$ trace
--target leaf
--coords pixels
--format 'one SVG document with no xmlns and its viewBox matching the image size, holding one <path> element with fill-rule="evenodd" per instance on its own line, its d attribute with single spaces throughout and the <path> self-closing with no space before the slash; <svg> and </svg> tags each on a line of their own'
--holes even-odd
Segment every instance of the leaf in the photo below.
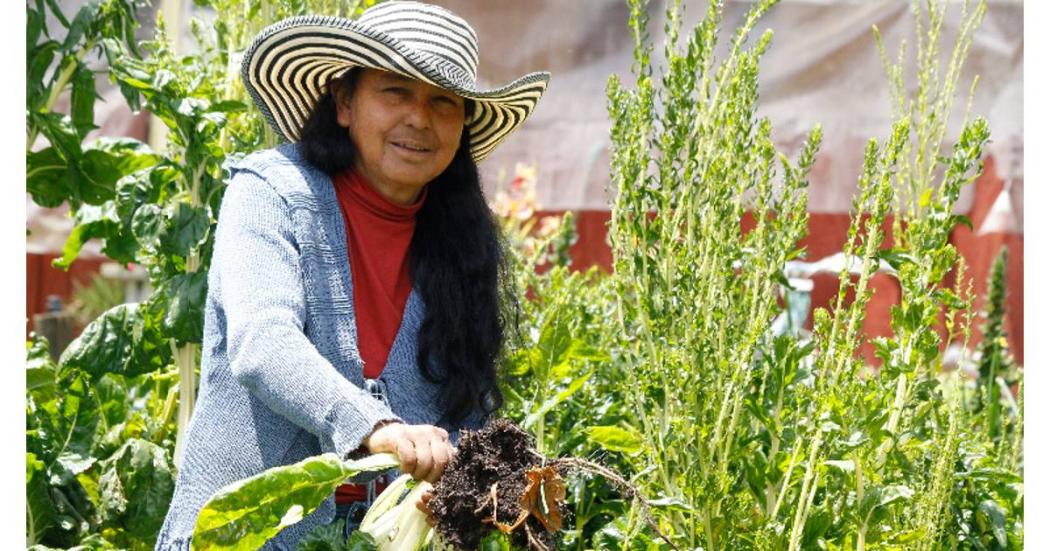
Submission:
<svg viewBox="0 0 1050 551">
<path fill-rule="evenodd" d="M 206 235 L 210 226 L 210 220 L 206 209 L 199 207 L 194 207 L 187 203 L 179 202 L 165 208 L 165 226 L 159 242 L 159 249 L 162 253 L 176 256 L 187 257 Z"/>
<path fill-rule="evenodd" d="M 978 523 L 987 528 L 990 524 L 991 531 L 1001 549 L 1006 549 L 1008 545 L 1006 526 L 1006 512 L 1000 504 L 993 500 L 989 499 L 979 502 L 977 519 Z"/>
<path fill-rule="evenodd" d="M 81 38 L 90 28 L 98 13 L 101 0 L 90 0 L 83 5 L 69 26 L 69 31 L 63 44 L 63 49 L 70 51 L 74 50 Z"/>
<path fill-rule="evenodd" d="M 180 344 L 188 342 L 201 342 L 203 334 L 204 314 L 207 292 L 207 272 L 191 272 L 176 275 L 163 287 L 163 291 L 169 301 L 167 311 L 162 324 L 164 333 L 175 340 Z"/>
<path fill-rule="evenodd" d="M 64 202 L 69 194 L 69 190 L 64 184 L 64 176 L 68 168 L 67 163 L 54 147 L 48 147 L 37 152 L 27 152 L 26 159 L 26 191 L 32 195 L 33 201 L 42 206 L 51 208 L 59 206 Z"/>
<path fill-rule="evenodd" d="M 119 230 L 118 220 L 112 203 L 101 206 L 85 205 L 77 209 L 74 219 L 76 224 L 68 237 L 63 247 L 62 256 L 52 262 L 52 266 L 67 271 L 79 254 L 84 244 L 93 238 L 106 238 Z"/>
<path fill-rule="evenodd" d="M 562 519 L 561 508 L 565 502 L 566 492 L 564 482 L 554 467 L 547 466 L 530 469 L 526 472 L 527 486 L 519 501 L 522 508 L 536 518 L 548 532 L 556 532 L 562 529 Z"/>
<path fill-rule="evenodd" d="M 352 533 L 350 537 L 346 542 L 345 547 L 345 551 L 374 551 L 378 549 L 378 545 L 372 536 L 360 530 L 357 530 Z"/>
<path fill-rule="evenodd" d="M 481 540 L 478 547 L 478 551 L 511 551 L 511 544 L 508 536 L 498 531 L 493 531 Z"/>
<path fill-rule="evenodd" d="M 824 460 L 824 465 L 831 467 L 845 475 L 852 475 L 855 469 L 855 463 L 851 460 Z"/>
<path fill-rule="evenodd" d="M 333 523 L 321 525 L 314 528 L 301 539 L 298 544 L 297 551 L 345 551 L 347 542 L 344 537 L 345 519 L 339 518 L 337 514 L 336 520 Z M 362 533 L 359 529 L 353 534 Z"/>
<path fill-rule="evenodd" d="M 210 106 L 211 111 L 226 113 L 235 113 L 247 111 L 247 105 L 243 102 L 235 100 L 228 100 L 215 103 Z"/>
<path fill-rule="evenodd" d="M 47 387 L 53 387 L 55 384 L 55 371 L 53 367 L 43 368 L 39 367 L 35 368 L 30 367 L 26 369 L 26 387 L 27 391 L 33 391 L 40 390 Z"/>
<path fill-rule="evenodd" d="M 95 464 L 96 458 L 88 455 L 84 455 L 77 453 L 64 453 L 58 457 L 58 462 L 73 475 L 77 475 L 85 471 Z"/>
<path fill-rule="evenodd" d="M 635 431 L 626 429 L 616 426 L 592 426 L 587 429 L 589 439 L 603 448 L 610 451 L 632 454 L 637 453 L 642 450 L 642 437 Z"/>
<path fill-rule="evenodd" d="M 149 317 L 150 312 L 141 304 L 123 304 L 110 309 L 86 327 L 79 337 L 73 341 L 62 355 L 60 362 L 63 367 L 77 369 L 96 380 L 108 373 L 117 373 L 129 378 L 156 370 L 167 365 L 170 359 L 170 352 L 159 331 L 155 320 Z M 145 350 L 149 355 L 141 354 Z"/>
<path fill-rule="evenodd" d="M 54 62 L 59 46 L 58 42 L 49 40 L 39 45 L 34 46 L 27 49 L 26 81 L 26 91 L 27 109 L 31 114 L 39 111 L 45 106 L 48 96 L 48 87 L 44 81 L 48 69 Z M 30 147 L 34 144 L 26 144 Z"/>
<path fill-rule="evenodd" d="M 895 248 L 889 249 L 879 250 L 876 255 L 878 259 L 887 263 L 896 271 L 900 271 L 901 267 L 907 264 L 915 264 L 917 261 L 913 255 L 902 249 Z"/>
<path fill-rule="evenodd" d="M 911 498 L 914 493 L 912 489 L 907 486 L 901 485 L 891 485 L 889 486 L 872 486 L 867 492 L 861 505 L 861 510 L 862 516 L 867 516 L 876 510 L 897 502 L 906 500 Z"/>
<path fill-rule="evenodd" d="M 69 164 L 75 165 L 79 161 L 82 154 L 81 137 L 77 132 L 69 116 L 58 113 L 45 113 L 41 114 L 32 114 L 32 121 L 39 124 L 42 132 L 61 157 Z"/>
<path fill-rule="evenodd" d="M 166 194 L 168 185 L 178 177 L 178 172 L 173 168 L 165 164 L 156 164 L 130 172 L 116 182 L 116 199 L 117 211 L 121 219 L 126 222 L 131 220 L 138 209 L 150 206 L 159 209 L 158 204 Z"/>
<path fill-rule="evenodd" d="M 551 376 L 557 379 L 563 378 L 572 373 L 580 362 L 587 361 L 609 361 L 609 356 L 607 353 L 583 339 L 579 338 L 573 338 L 551 369 Z"/>
<path fill-rule="evenodd" d="M 161 207 L 155 204 L 144 204 L 134 212 L 131 222 L 131 228 L 134 236 L 143 248 L 150 250 L 155 250 L 156 245 L 163 228 L 163 213 Z"/>
<path fill-rule="evenodd" d="M 27 391 L 39 390 L 43 388 L 55 385 L 57 367 L 51 359 L 48 340 L 40 335 L 33 334 L 31 340 L 27 341 L 26 378 L 26 385 Z"/>
<path fill-rule="evenodd" d="M 46 15 L 43 9 L 43 3 L 38 1 L 37 9 L 28 8 L 26 12 L 27 16 L 26 31 L 26 52 L 31 52 L 33 48 L 37 43 L 45 28 L 45 23 Z"/>
<path fill-rule="evenodd" d="M 86 149 L 80 162 L 81 171 L 84 177 L 78 187 L 79 198 L 90 204 L 100 204 L 115 197 L 117 182 L 123 177 L 136 171 L 156 164 L 161 159 L 146 145 L 136 140 L 124 138 L 119 139 L 101 138 L 93 143 Z"/>
<path fill-rule="evenodd" d="M 103 462 L 99 485 L 102 518 L 106 523 L 119 525 L 129 534 L 149 545 L 153 544 L 162 525 L 174 492 L 175 478 L 164 449 L 148 441 L 134 438 L 129 440 L 115 453 Z"/>
<path fill-rule="evenodd" d="M 949 217 L 951 226 L 962 225 L 966 226 L 968 229 L 973 230 L 973 223 L 971 219 L 967 216 L 962 214 L 954 214 Z"/>
<path fill-rule="evenodd" d="M 100 415 L 107 425 L 114 426 L 126 421 L 133 404 L 129 399 L 129 389 L 123 377 L 105 373 L 94 385 L 94 390 L 100 405 Z"/>
<path fill-rule="evenodd" d="M 211 549 L 242 550 L 256 549 L 279 533 L 285 526 L 282 521 L 291 509 L 298 507 L 302 516 L 310 514 L 347 479 L 362 472 L 379 471 L 397 467 L 400 463 L 393 454 L 379 454 L 357 461 L 342 461 L 334 454 L 329 453 L 306 459 L 295 464 L 271 468 L 257 475 L 222 488 L 205 504 L 198 517 L 193 535 L 194 547 L 203 550 Z"/>
<path fill-rule="evenodd" d="M 68 20 L 65 16 L 56 2 L 58 0 L 47 0 L 48 5 L 52 11 L 53 14 L 63 27 L 69 28 L 70 24 Z"/>
<path fill-rule="evenodd" d="M 522 428 L 528 428 L 534 425 L 539 420 L 540 416 L 544 415 L 550 410 L 565 401 L 577 392 L 590 378 L 593 374 L 595 370 L 591 370 L 574 380 L 564 389 L 554 396 L 550 398 L 538 408 L 529 414 L 527 418 L 522 423 Z"/>
<path fill-rule="evenodd" d="M 33 453 L 27 453 L 26 514 L 26 536 L 32 541 L 41 541 L 44 535 L 51 527 L 56 526 L 58 513 L 51 501 L 45 464 Z"/>
<path fill-rule="evenodd" d="M 650 507 L 663 508 L 685 512 L 693 512 L 695 509 L 691 505 L 679 498 L 671 497 L 664 497 L 655 500 L 651 500 L 646 502 Z"/>
<path fill-rule="evenodd" d="M 95 85 L 95 74 L 81 62 L 75 71 L 72 80 L 71 108 L 72 124 L 82 136 L 96 127 L 94 123 L 94 108 L 96 96 Z"/>
</svg>

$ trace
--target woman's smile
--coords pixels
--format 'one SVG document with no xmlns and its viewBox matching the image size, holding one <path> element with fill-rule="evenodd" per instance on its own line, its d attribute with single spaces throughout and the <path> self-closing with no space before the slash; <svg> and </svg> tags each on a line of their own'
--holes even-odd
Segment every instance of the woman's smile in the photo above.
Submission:
<svg viewBox="0 0 1050 551">
<path fill-rule="evenodd" d="M 464 128 L 465 106 L 463 98 L 435 86 L 394 73 L 373 69 L 364 69 L 351 97 L 337 97 L 337 116 L 339 124 L 347 129 L 357 154 L 355 165 L 362 175 L 384 196 L 398 204 L 411 204 L 425 186 L 448 167 L 457 151 Z"/>
</svg>

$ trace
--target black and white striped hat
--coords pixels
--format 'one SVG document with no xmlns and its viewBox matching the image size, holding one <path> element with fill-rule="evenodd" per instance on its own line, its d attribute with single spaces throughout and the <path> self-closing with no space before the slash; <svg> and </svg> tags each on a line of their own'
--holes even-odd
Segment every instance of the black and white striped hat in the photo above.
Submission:
<svg viewBox="0 0 1050 551">
<path fill-rule="evenodd" d="M 479 162 L 528 117 L 546 89 L 550 74 L 545 72 L 530 73 L 504 86 L 489 90 L 477 90 L 478 37 L 466 21 L 444 8 L 412 1 L 392 1 L 379 4 L 367 10 L 356 21 L 333 16 L 298 16 L 283 20 L 262 30 L 245 52 L 241 69 L 246 88 L 270 125 L 289 141 L 297 141 L 302 127 L 330 79 L 355 66 L 369 67 L 394 72 L 429 83 L 475 101 L 473 117 L 465 123 L 471 136 L 472 154 Z"/>
</svg>

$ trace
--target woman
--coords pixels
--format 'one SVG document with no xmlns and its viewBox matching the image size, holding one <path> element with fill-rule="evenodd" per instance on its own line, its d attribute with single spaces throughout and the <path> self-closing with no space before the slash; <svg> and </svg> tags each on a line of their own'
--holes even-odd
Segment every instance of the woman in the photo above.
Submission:
<svg viewBox="0 0 1050 551">
<path fill-rule="evenodd" d="M 188 549 L 196 518 L 205 501 L 220 487 L 270 468 L 329 451 L 344 456 L 382 452 L 397 452 L 401 470 L 419 479 L 437 481 L 451 457 L 460 429 L 478 427 L 502 402 L 494 371 L 504 334 L 500 305 L 510 296 L 501 290 L 502 253 L 497 230 L 482 195 L 476 164 L 527 118 L 545 90 L 549 74 L 533 73 L 495 90 L 476 91 L 477 39 L 469 24 L 445 9 L 414 2 L 387 2 L 372 8 L 355 21 L 319 16 L 296 17 L 265 28 L 245 53 L 241 71 L 247 89 L 269 123 L 291 143 L 250 155 L 232 165 L 217 228 L 207 302 L 200 389 L 171 506 L 157 542 L 157 549 Z M 310 530 L 362 510 L 378 488 L 376 481 L 343 487 L 318 509 L 268 542 L 267 549 L 291 549 Z"/>
</svg>

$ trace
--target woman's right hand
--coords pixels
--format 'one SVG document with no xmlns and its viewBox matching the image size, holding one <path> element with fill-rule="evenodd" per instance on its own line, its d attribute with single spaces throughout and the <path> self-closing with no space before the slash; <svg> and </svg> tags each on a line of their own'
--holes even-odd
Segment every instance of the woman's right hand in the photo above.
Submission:
<svg viewBox="0 0 1050 551">
<path fill-rule="evenodd" d="M 425 480 L 434 484 L 441 476 L 455 452 L 449 441 L 448 431 L 432 425 L 409 425 L 398 422 L 379 425 L 365 440 L 364 444 L 370 453 L 392 452 L 396 454 L 400 461 L 400 470 L 418 480 Z"/>
</svg>

